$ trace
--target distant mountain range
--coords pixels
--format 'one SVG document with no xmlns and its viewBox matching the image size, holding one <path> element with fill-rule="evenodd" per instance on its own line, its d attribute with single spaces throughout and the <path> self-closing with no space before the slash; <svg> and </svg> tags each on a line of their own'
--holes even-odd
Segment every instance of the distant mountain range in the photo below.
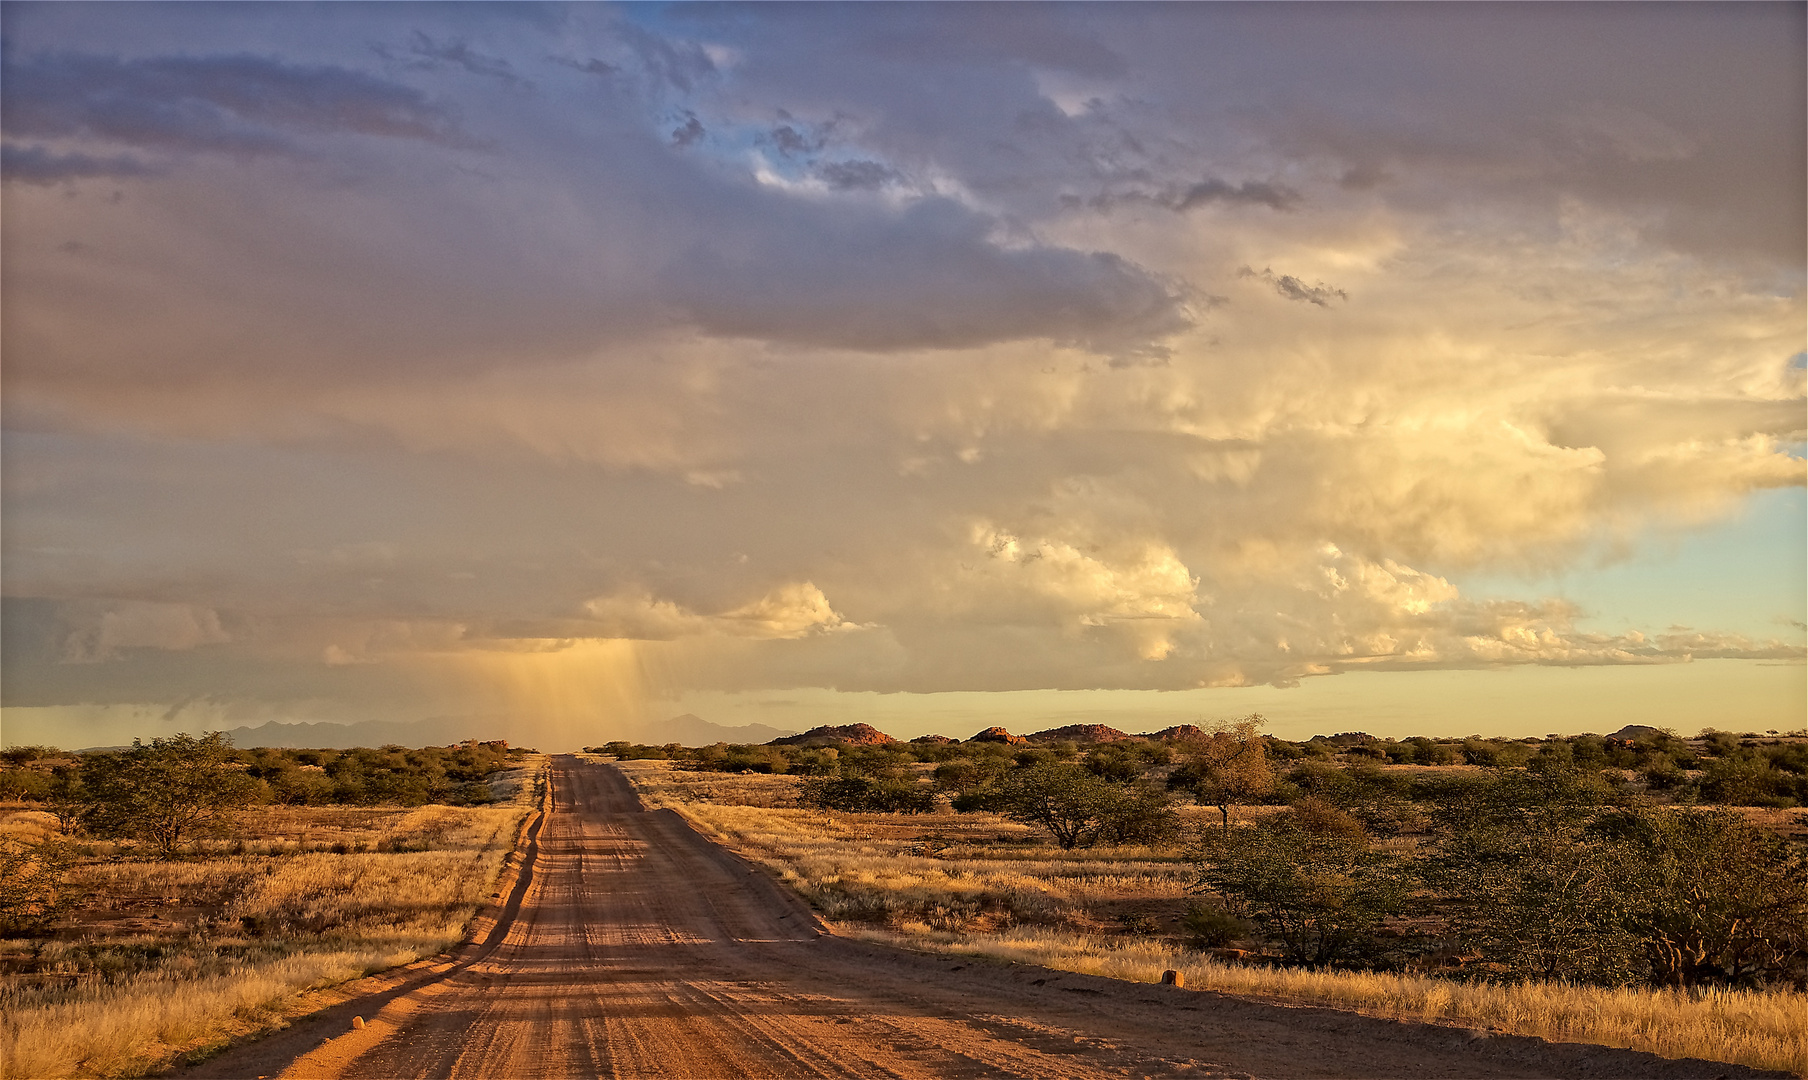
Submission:
<svg viewBox="0 0 1808 1080">
<path fill-rule="evenodd" d="M 717 743 L 742 744 L 764 744 L 774 739 L 792 735 L 793 731 L 760 724 L 752 724 L 730 727 L 712 723 L 687 713 L 659 723 L 648 725 L 638 737 L 646 743 L 657 745 L 674 742 L 689 746 L 705 746 Z"/>
<path fill-rule="evenodd" d="M 395 744 L 412 748 L 433 745 L 447 745 L 469 738 L 496 739 L 496 723 L 479 718 L 436 718 L 409 722 L 368 721 L 351 724 L 270 722 L 254 727 L 239 727 L 225 732 L 237 747 L 312 748 L 331 748 L 374 747 Z"/>
<path fill-rule="evenodd" d="M 231 729 L 225 732 L 236 747 L 329 748 L 375 747 L 392 744 L 410 747 L 447 745 L 466 739 L 494 739 L 507 734 L 508 725 L 490 717 L 440 717 L 408 722 L 370 721 L 348 724 L 325 722 L 284 723 L 273 722 Z M 711 723 L 689 713 L 647 726 L 629 738 L 653 744 L 676 742 L 694 747 L 723 742 L 734 744 L 761 744 L 795 733 L 790 730 L 755 724 L 732 727 Z M 90 747 L 95 750 L 118 749 L 122 747 Z"/>
</svg>

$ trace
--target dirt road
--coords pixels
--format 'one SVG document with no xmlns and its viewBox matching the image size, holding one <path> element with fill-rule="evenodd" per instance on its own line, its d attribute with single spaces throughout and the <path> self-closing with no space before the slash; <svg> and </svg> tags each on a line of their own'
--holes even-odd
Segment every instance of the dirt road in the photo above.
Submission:
<svg viewBox="0 0 1808 1080">
<path fill-rule="evenodd" d="M 644 811 L 627 781 L 612 768 L 559 757 L 553 771 L 554 810 L 540 826 L 518 889 L 492 927 L 448 966 L 336 1010 L 328 1039 L 318 1025 L 233 1052 L 196 1071 L 202 1075 L 312 1078 L 769 1077 L 1355 1077 L 1722 1076 L 1755 1075 L 1735 1067 L 1529 1039 L 1477 1037 L 1467 1032 L 1001 964 L 918 955 L 822 935 L 808 908 L 732 855 L 703 840 L 670 811 Z M 368 1026 L 348 1029 L 353 1009 L 361 1010 Z"/>
</svg>

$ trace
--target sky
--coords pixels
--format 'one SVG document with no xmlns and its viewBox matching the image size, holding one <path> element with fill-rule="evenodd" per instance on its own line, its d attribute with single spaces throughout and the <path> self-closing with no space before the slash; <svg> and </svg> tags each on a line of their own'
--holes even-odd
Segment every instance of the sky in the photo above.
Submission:
<svg viewBox="0 0 1808 1080">
<path fill-rule="evenodd" d="M 1527 735 L 1656 726 L 1781 731 L 1808 726 L 1805 475 L 1805 7 L 1801 4 L 897 5 L 7 4 L 0 8 L 0 307 L 4 742 L 76 746 L 268 722 L 425 721 L 560 750 L 619 737 L 653 738 L 681 712 L 731 726 L 871 722 L 899 737 L 1097 721 L 1132 731 L 1261 712 L 1277 734 Z"/>
</svg>

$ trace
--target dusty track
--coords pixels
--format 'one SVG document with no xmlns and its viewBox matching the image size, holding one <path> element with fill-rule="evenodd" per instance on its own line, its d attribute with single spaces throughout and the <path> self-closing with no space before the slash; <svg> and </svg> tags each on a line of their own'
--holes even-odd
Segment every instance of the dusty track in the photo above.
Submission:
<svg viewBox="0 0 1808 1080">
<path fill-rule="evenodd" d="M 190 1075 L 315 1078 L 764 1077 L 1315 1077 L 1750 1076 L 1738 1067 L 1521 1038 L 1479 1038 L 1461 1031 L 1093 978 L 1035 968 L 923 956 L 826 936 L 804 905 L 731 854 L 705 841 L 670 811 L 647 811 L 616 770 L 559 757 L 553 769 L 554 810 L 540 827 L 517 890 L 494 922 L 452 962 L 391 979 L 375 993 L 331 1010 L 332 1039 L 307 1026 L 224 1055 Z M 371 1022 L 361 1031 L 344 1026 L 354 1010 Z"/>
</svg>

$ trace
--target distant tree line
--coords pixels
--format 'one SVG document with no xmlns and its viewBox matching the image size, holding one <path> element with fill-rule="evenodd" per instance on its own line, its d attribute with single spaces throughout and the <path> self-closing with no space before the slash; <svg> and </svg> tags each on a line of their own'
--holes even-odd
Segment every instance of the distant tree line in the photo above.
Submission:
<svg viewBox="0 0 1808 1080">
<path fill-rule="evenodd" d="M 64 833 L 135 841 L 168 858 L 196 839 L 222 831 L 237 810 L 260 803 L 295 805 L 481 805 L 495 800 L 488 779 L 517 763 L 524 751 L 510 749 L 505 742 L 468 742 L 453 746 L 410 749 L 398 746 L 349 749 L 236 749 L 222 732 L 211 732 L 199 737 L 187 734 L 134 742 L 129 749 L 69 755 L 33 746 L 6 750 L 0 796 L 42 804 L 57 816 Z"/>
<path fill-rule="evenodd" d="M 1808 742 L 1704 730 L 1695 741 L 1651 729 L 1632 740 L 1591 735 L 1521 739 L 1376 739 L 1360 735 L 1292 741 L 1257 734 L 1245 719 L 1226 724 L 1186 745 L 1134 739 L 1082 747 L 1069 743 L 1022 746 L 986 742 L 900 743 L 822 747 L 718 744 L 702 747 L 614 742 L 587 749 L 623 759 L 670 759 L 680 768 L 737 773 L 786 774 L 815 777 L 841 774 L 898 780 L 916 763 L 950 764 L 935 774 L 935 792 L 968 797 L 955 808 L 980 808 L 990 796 L 985 789 L 1006 769 L 1048 761 L 1077 761 L 1094 774 L 1123 783 L 1157 771 L 1170 789 L 1184 789 L 1228 818 L 1229 806 L 1247 803 L 1287 805 L 1309 792 L 1324 767 L 1374 765 L 1469 765 L 1500 768 L 1571 767 L 1598 774 L 1612 787 L 1641 789 L 1654 798 L 1671 803 L 1781 808 L 1808 806 Z M 892 784 L 898 810 L 922 800 Z M 1177 752 L 1186 759 L 1174 776 L 1162 768 L 1175 762 Z"/>
</svg>

